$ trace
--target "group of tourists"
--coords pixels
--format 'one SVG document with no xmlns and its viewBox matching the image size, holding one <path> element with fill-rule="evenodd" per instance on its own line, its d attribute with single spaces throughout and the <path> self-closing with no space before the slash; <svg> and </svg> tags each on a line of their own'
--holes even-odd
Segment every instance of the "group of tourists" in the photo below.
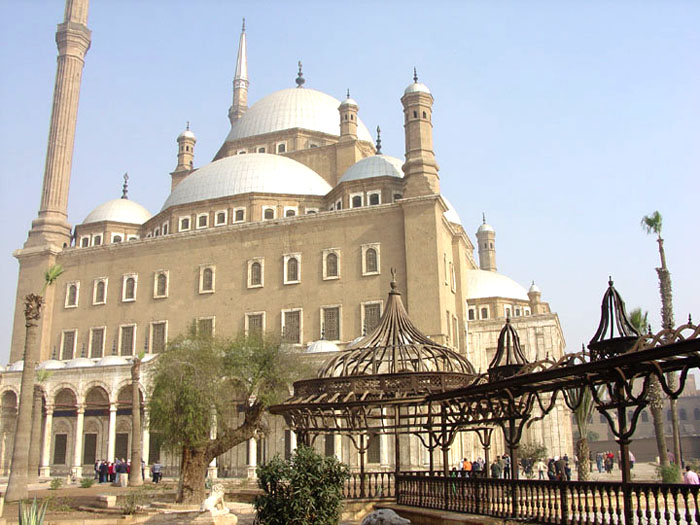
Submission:
<svg viewBox="0 0 700 525">
<path fill-rule="evenodd" d="M 457 466 L 452 468 L 452 477 L 479 477 L 483 475 L 485 464 L 484 460 L 480 457 L 473 461 L 465 458 L 459 461 Z"/>
<path fill-rule="evenodd" d="M 95 474 L 95 479 L 102 483 L 110 482 L 119 484 L 121 475 L 127 475 L 131 469 L 131 463 L 122 458 L 122 459 L 117 458 L 114 462 L 109 462 L 105 460 L 96 460 L 94 468 Z"/>
</svg>

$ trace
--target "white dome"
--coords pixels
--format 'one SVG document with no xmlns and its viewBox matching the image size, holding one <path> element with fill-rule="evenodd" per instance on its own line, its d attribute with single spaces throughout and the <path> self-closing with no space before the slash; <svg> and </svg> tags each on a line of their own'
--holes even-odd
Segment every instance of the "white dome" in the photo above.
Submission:
<svg viewBox="0 0 700 525">
<path fill-rule="evenodd" d="M 93 210 L 84 220 L 82 224 L 94 223 L 104 221 L 109 221 L 132 224 L 137 224 L 141 225 L 151 218 L 150 212 L 145 208 L 136 202 L 126 199 L 115 199 L 104 203 Z"/>
<path fill-rule="evenodd" d="M 340 101 L 331 96 L 316 90 L 305 88 L 289 88 L 271 94 L 263 98 L 251 106 L 240 119 L 232 124 L 231 129 L 225 142 L 287 129 L 300 128 L 316 131 L 338 136 L 340 131 L 340 118 L 338 110 Z M 357 126 L 357 135 L 360 140 L 372 142 L 371 135 L 362 121 L 358 117 Z"/>
<path fill-rule="evenodd" d="M 186 138 L 191 139 L 196 141 L 196 138 L 193 132 L 188 129 L 190 128 L 188 128 L 179 135 L 177 139 L 178 140 Z"/>
<path fill-rule="evenodd" d="M 339 347 L 335 344 L 329 341 L 323 340 L 316 340 L 318 341 L 311 342 L 306 349 L 306 353 L 318 353 L 335 352 L 339 351 Z"/>
<path fill-rule="evenodd" d="M 358 107 L 358 103 L 353 99 L 349 97 L 348 97 L 342 101 L 340 105 L 340 107 L 351 105 Z"/>
<path fill-rule="evenodd" d="M 467 284 L 467 299 L 477 299 L 491 297 L 500 297 L 525 301 L 529 301 L 526 289 L 510 278 L 499 273 L 477 269 L 477 270 L 466 270 Z"/>
<path fill-rule="evenodd" d="M 37 368 L 41 370 L 53 370 L 65 368 L 66 364 L 60 361 L 52 359 L 50 359 L 40 363 Z"/>
<path fill-rule="evenodd" d="M 430 90 L 425 84 L 418 82 L 414 82 L 405 89 L 404 94 L 408 94 L 417 92 L 421 92 L 431 94 Z"/>
<path fill-rule="evenodd" d="M 301 163 L 284 156 L 260 153 L 260 154 L 237 155 L 217 160 L 195 171 L 175 187 L 163 206 L 162 210 L 177 205 L 196 202 L 252 192 L 303 195 L 326 195 L 332 188 L 321 176 Z"/>
<path fill-rule="evenodd" d="M 107 355 L 100 359 L 96 364 L 96 366 L 108 366 L 125 365 L 129 364 L 127 360 L 123 357 L 114 355 Z"/>
<path fill-rule="evenodd" d="M 19 360 L 9 365 L 7 371 L 23 371 L 24 365 L 24 364 L 23 360 Z"/>
<path fill-rule="evenodd" d="M 95 365 L 93 361 L 87 358 L 81 358 L 76 358 L 71 360 L 66 363 L 65 368 L 78 368 L 91 367 Z"/>
<path fill-rule="evenodd" d="M 399 178 L 403 178 L 402 164 L 404 163 L 399 159 L 394 157 L 378 154 L 360 160 L 348 168 L 339 181 L 339 183 L 353 180 L 357 180 L 383 176 L 390 176 Z"/>
<path fill-rule="evenodd" d="M 477 234 L 487 232 L 495 232 L 494 228 L 490 225 L 484 222 L 480 226 L 477 231 Z"/>
<path fill-rule="evenodd" d="M 450 222 L 462 225 L 461 219 L 460 218 L 451 202 L 443 195 L 441 196 L 448 208 L 444 213 L 444 217 Z"/>
<path fill-rule="evenodd" d="M 528 291 L 528 293 L 541 293 L 541 291 L 534 281 L 533 281 Z"/>
</svg>

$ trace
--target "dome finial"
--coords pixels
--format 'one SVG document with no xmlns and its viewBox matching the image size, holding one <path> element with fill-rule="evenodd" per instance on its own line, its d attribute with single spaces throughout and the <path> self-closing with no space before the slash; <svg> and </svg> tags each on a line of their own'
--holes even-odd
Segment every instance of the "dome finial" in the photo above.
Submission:
<svg viewBox="0 0 700 525">
<path fill-rule="evenodd" d="M 128 183 L 129 177 L 127 172 L 123 176 L 123 181 L 124 179 L 122 190 L 122 194 L 121 199 L 128 199 Z"/>
<path fill-rule="evenodd" d="M 298 75 L 296 79 L 296 83 L 298 88 L 301 88 L 305 82 L 305 80 L 303 77 L 302 66 L 302 62 L 298 60 Z"/>
<path fill-rule="evenodd" d="M 190 121 L 188 121 L 190 120 L 186 121 L 186 130 L 189 131 L 190 129 Z"/>
<path fill-rule="evenodd" d="M 376 154 L 381 154 L 381 130 L 379 126 L 377 126 L 376 130 L 377 134 L 376 145 Z"/>
<path fill-rule="evenodd" d="M 485 224 L 486 224 L 485 213 L 486 212 L 482 212 L 482 223 Z"/>
<path fill-rule="evenodd" d="M 417 73 L 415 65 L 413 69 L 414 74 L 413 77 L 414 83 L 416 83 L 418 82 L 418 78 Z"/>
<path fill-rule="evenodd" d="M 245 17 L 243 17 L 242 20 L 242 33 L 245 33 L 246 28 L 245 21 Z"/>
<path fill-rule="evenodd" d="M 390 283 L 391 289 L 391 293 L 398 293 L 397 290 L 396 273 L 396 268 L 392 267 L 390 270 L 392 278 L 391 282 Z"/>
<path fill-rule="evenodd" d="M 349 88 L 347 89 L 346 98 L 349 99 L 350 99 L 350 92 Z"/>
</svg>

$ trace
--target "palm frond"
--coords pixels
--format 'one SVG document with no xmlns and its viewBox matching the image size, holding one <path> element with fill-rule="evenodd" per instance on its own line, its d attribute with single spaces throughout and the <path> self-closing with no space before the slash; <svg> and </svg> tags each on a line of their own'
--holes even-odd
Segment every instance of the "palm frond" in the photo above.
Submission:
<svg viewBox="0 0 700 525">
<path fill-rule="evenodd" d="M 641 223 L 642 228 L 646 231 L 647 234 L 652 233 L 656 234 L 657 236 L 661 236 L 662 224 L 662 215 L 657 211 L 655 211 L 649 215 L 646 215 L 642 218 Z"/>
<path fill-rule="evenodd" d="M 44 275 L 44 285 L 42 289 L 42 293 L 49 286 L 55 283 L 55 282 L 65 271 L 63 267 L 59 264 L 55 264 L 46 271 Z"/>
</svg>

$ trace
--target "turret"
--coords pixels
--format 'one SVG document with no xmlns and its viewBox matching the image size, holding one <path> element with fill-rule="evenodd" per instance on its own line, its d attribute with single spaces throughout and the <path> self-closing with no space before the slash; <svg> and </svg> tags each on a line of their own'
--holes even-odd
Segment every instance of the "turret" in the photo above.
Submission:
<svg viewBox="0 0 700 525">
<path fill-rule="evenodd" d="M 171 191 L 193 171 L 194 147 L 197 141 L 195 135 L 190 129 L 188 121 L 186 129 L 177 138 L 178 148 L 177 161 L 177 165 L 175 169 L 171 174 Z"/>
<path fill-rule="evenodd" d="M 340 141 L 349 140 L 357 140 L 358 105 L 356 101 L 350 97 L 350 93 L 348 89 L 346 99 L 341 103 L 338 109 L 340 114 Z"/>
<path fill-rule="evenodd" d="M 243 19 L 242 30 L 240 38 L 236 66 L 235 75 L 233 83 L 233 102 L 228 113 L 229 119 L 232 125 L 241 118 L 248 108 L 247 99 L 249 80 L 248 82 L 247 63 L 247 47 L 245 29 L 245 19 Z"/>
<path fill-rule="evenodd" d="M 440 194 L 438 168 L 433 149 L 432 128 L 432 110 L 433 98 L 427 86 L 418 82 L 418 78 L 414 67 L 414 82 L 407 87 L 401 100 L 404 109 L 405 131 L 405 155 L 406 159 L 403 169 L 405 176 L 405 184 L 404 197 L 408 198 L 423 195 Z"/>
<path fill-rule="evenodd" d="M 537 286 L 533 280 L 531 286 L 528 291 L 528 297 L 529 297 L 532 314 L 536 315 L 542 313 L 546 313 L 542 306 L 541 297 L 541 292 L 538 286 Z"/>
<path fill-rule="evenodd" d="M 478 245 L 479 261 L 480 269 L 488 271 L 497 271 L 496 260 L 495 237 L 495 231 L 492 226 L 486 223 L 484 213 L 483 217 L 483 221 L 476 233 Z"/>
</svg>

